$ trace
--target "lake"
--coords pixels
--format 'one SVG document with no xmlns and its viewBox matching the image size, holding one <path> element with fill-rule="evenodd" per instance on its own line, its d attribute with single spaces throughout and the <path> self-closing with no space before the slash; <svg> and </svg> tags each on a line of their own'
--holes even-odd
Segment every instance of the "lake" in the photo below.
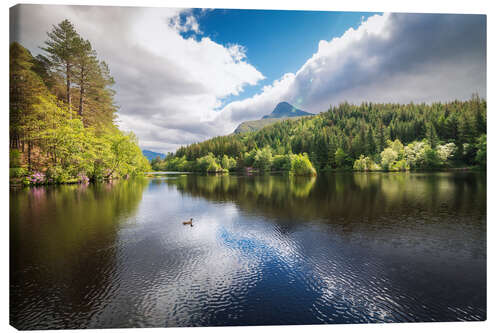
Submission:
<svg viewBox="0 0 500 333">
<path fill-rule="evenodd" d="M 330 173 L 311 178 L 275 174 L 250 176 L 234 175 L 157 174 L 153 177 L 111 183 L 10 189 L 10 322 L 19 329 L 142 327 L 295 324 L 486 320 L 486 174 L 470 172 L 444 173 Z M 192 217 L 194 226 L 182 225 Z"/>
</svg>

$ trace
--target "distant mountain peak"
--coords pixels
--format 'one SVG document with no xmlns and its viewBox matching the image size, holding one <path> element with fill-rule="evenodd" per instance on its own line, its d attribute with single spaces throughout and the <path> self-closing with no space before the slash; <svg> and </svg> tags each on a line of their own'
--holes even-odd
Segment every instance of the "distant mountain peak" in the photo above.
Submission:
<svg viewBox="0 0 500 333">
<path fill-rule="evenodd" d="M 310 116 L 315 115 L 299 109 L 285 101 L 281 101 L 283 102 L 278 103 L 272 112 L 272 113 L 263 117 L 259 120 L 247 121 L 243 122 L 235 129 L 234 134 L 242 133 L 254 131 L 262 128 L 276 122 L 296 118 L 294 117 Z"/>
<path fill-rule="evenodd" d="M 273 118 L 294 117 L 303 116 L 314 115 L 312 114 L 307 112 L 299 109 L 295 107 L 289 103 L 285 101 L 281 101 L 283 102 L 278 103 L 274 109 L 271 114 L 265 116 L 261 119 Z"/>
<path fill-rule="evenodd" d="M 144 149 L 145 150 L 142 150 L 143 155 L 150 161 L 156 158 L 156 157 L 160 157 L 161 159 L 165 158 L 166 155 L 165 154 L 152 151 Z"/>
</svg>

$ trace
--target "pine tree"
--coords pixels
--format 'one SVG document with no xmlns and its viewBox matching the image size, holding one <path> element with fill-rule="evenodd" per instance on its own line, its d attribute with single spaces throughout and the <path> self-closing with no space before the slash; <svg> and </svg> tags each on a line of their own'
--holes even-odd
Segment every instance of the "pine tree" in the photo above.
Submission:
<svg viewBox="0 0 500 333">
<path fill-rule="evenodd" d="M 368 131 L 367 137 L 366 139 L 365 152 L 371 155 L 372 154 L 376 153 L 377 149 L 375 140 L 372 128 L 370 127 Z"/>
<path fill-rule="evenodd" d="M 79 94 L 78 113 L 82 118 L 83 114 L 84 102 L 85 96 L 93 81 L 99 80 L 100 73 L 99 62 L 95 50 L 93 50 L 89 41 L 78 37 L 75 49 L 75 65 L 72 73 L 79 88 Z"/>
<path fill-rule="evenodd" d="M 379 121 L 377 125 L 377 130 L 375 140 L 376 138 L 376 147 L 377 151 L 382 151 L 385 147 L 387 139 L 386 135 L 385 134 L 385 130 L 382 121 Z"/>
<path fill-rule="evenodd" d="M 427 139 L 432 148 L 435 148 L 437 144 L 438 139 L 434 125 L 431 123 L 427 126 L 426 137 Z"/>
<path fill-rule="evenodd" d="M 328 147 L 327 152 L 327 158 L 328 156 L 327 162 L 326 169 L 330 169 L 334 168 L 335 164 L 336 164 L 335 155 L 336 150 L 334 145 L 333 144 L 329 144 Z"/>
<path fill-rule="evenodd" d="M 28 145 L 28 151 L 31 153 L 32 142 L 27 135 L 25 128 L 29 116 L 33 111 L 33 106 L 38 100 L 38 96 L 47 92 L 42 80 L 32 69 L 34 65 L 34 59 L 29 51 L 15 41 L 10 46 L 10 61 L 9 59 L 10 74 L 9 78 L 10 82 L 9 92 L 10 98 L 9 108 L 10 122 L 10 148 L 19 149 L 21 145 L 23 152 L 25 140 Z M 29 154 L 28 159 L 32 156 Z"/>
<path fill-rule="evenodd" d="M 53 30 L 47 33 L 48 38 L 45 42 L 46 46 L 41 48 L 47 53 L 47 58 L 50 62 L 51 68 L 63 77 L 66 85 L 66 102 L 71 109 L 71 85 L 73 80 L 72 72 L 76 62 L 76 55 L 79 44 L 80 37 L 69 20 L 65 19 L 56 26 L 53 26 Z"/>
</svg>

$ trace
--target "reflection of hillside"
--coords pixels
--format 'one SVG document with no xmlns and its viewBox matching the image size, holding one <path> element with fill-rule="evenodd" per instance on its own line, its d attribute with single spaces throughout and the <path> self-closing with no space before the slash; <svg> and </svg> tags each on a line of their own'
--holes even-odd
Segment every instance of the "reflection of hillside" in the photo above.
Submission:
<svg viewBox="0 0 500 333">
<path fill-rule="evenodd" d="M 218 202 L 229 201 L 237 203 L 240 208 L 253 214 L 262 214 L 280 219 L 292 220 L 321 220 L 330 221 L 336 225 L 343 224 L 349 228 L 362 221 L 371 221 L 386 216 L 401 217 L 389 220 L 395 222 L 411 215 L 416 217 L 427 212 L 437 216 L 441 213 L 460 215 L 474 213 L 485 214 L 486 182 L 484 174 L 464 173 L 334 173 L 320 175 L 316 178 L 308 178 L 279 175 L 268 175 L 249 177 L 227 175 L 217 176 L 200 176 L 194 175 L 167 180 L 168 184 L 174 184 L 180 192 Z"/>
<path fill-rule="evenodd" d="M 90 317 L 89 313 L 99 307 L 100 298 L 92 293 L 107 291 L 112 286 L 113 266 L 115 268 L 117 235 L 121 222 L 138 208 L 147 180 L 135 180 L 107 184 L 42 187 L 11 192 L 10 203 L 11 291 L 11 322 L 18 328 L 44 328 L 40 326 L 32 327 L 34 321 L 24 319 L 30 316 L 37 315 L 48 316 L 39 322 L 50 327 L 85 327 Z M 37 306 L 27 311 L 23 307 L 24 301 L 31 302 Z M 69 313 L 77 313 L 77 318 L 63 318 Z M 76 307 L 71 311 L 59 307 L 63 305 Z"/>
</svg>

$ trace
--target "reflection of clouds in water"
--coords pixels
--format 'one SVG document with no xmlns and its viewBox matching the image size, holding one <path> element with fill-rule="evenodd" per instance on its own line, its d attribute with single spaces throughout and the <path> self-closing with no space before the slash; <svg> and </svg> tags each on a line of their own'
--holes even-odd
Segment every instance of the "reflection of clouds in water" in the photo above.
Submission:
<svg viewBox="0 0 500 333">
<path fill-rule="evenodd" d="M 142 303 L 132 311 L 142 313 L 142 318 L 150 318 L 150 325 L 187 325 L 194 323 L 206 322 L 214 310 L 228 305 L 233 293 L 243 298 L 246 288 L 252 286 L 241 283 L 241 280 L 256 280 L 259 274 L 258 263 L 248 260 L 244 260 L 227 248 L 221 245 L 217 237 L 221 226 L 230 228 L 234 220 L 238 215 L 236 207 L 231 204 L 209 206 L 203 199 L 192 199 L 178 196 L 178 192 L 163 186 L 161 194 L 150 197 L 146 194 L 135 224 L 131 224 L 129 230 L 121 235 L 126 236 L 127 253 L 120 256 L 123 261 L 120 280 L 124 281 L 131 280 L 127 262 L 133 259 L 134 253 L 127 249 L 133 243 L 137 244 L 136 248 L 144 245 L 144 239 L 138 239 L 139 235 L 151 235 L 151 230 L 145 233 L 143 229 L 154 229 L 155 238 L 146 240 L 148 248 L 154 248 L 156 252 L 162 252 L 166 258 L 159 267 L 152 281 L 147 281 L 147 288 L 142 288 Z M 193 227 L 183 226 L 181 222 L 193 216 Z M 164 312 L 166 317 L 160 318 L 153 315 Z M 165 221 L 158 221 L 159 216 L 165 216 Z"/>
<path fill-rule="evenodd" d="M 245 308 L 245 296 L 252 289 L 259 285 L 267 265 L 285 266 L 287 271 L 309 270 L 308 265 L 304 261 L 296 244 L 286 235 L 281 234 L 276 225 L 266 222 L 255 216 L 241 215 L 235 203 L 212 204 L 202 199 L 180 196 L 176 190 L 163 185 L 160 196 L 155 189 L 155 196 L 145 193 L 144 200 L 134 221 L 127 230 L 122 230 L 124 253 L 119 256 L 122 260 L 119 280 L 132 281 L 127 262 L 138 260 L 147 260 L 147 255 L 140 257 L 137 254 L 145 250 L 136 248 L 146 245 L 156 253 L 161 252 L 166 258 L 158 268 L 153 281 L 147 281 L 147 286 L 140 289 L 142 302 L 131 311 L 143 313 L 139 317 L 150 319 L 149 325 L 188 325 L 192 323 L 210 322 L 211 316 L 230 305 L 232 316 Z M 183 226 L 180 222 L 193 216 L 193 227 Z M 154 238 L 145 239 L 138 235 L 151 235 L 152 231 L 146 229 L 153 229 Z M 159 216 L 165 216 L 165 221 L 159 221 Z M 165 317 L 154 317 L 159 313 L 163 313 Z"/>
<path fill-rule="evenodd" d="M 120 282 L 107 309 L 109 319 L 117 308 L 128 314 L 136 325 L 161 326 L 209 325 L 215 323 L 235 323 L 252 319 L 252 314 L 268 316 L 268 320 L 276 319 L 268 314 L 266 306 L 279 306 L 278 315 L 290 322 L 295 317 L 286 311 L 304 311 L 303 320 L 313 322 L 346 322 L 409 321 L 419 317 L 424 310 L 415 307 L 430 305 L 421 302 L 413 287 L 399 271 L 393 274 L 384 259 L 395 259 L 383 251 L 396 249 L 388 241 L 401 238 L 400 254 L 414 259 L 421 254 L 421 249 L 441 250 L 427 233 L 421 233 L 410 219 L 386 225 L 378 220 L 351 222 L 352 229 L 347 234 L 342 231 L 342 225 L 314 223 L 296 225 L 297 215 L 281 213 L 278 217 L 268 218 L 254 205 L 251 213 L 240 206 L 245 201 L 230 201 L 234 197 L 224 195 L 220 181 L 231 178 L 209 178 L 213 196 L 203 195 L 193 196 L 188 192 L 165 182 L 151 182 L 137 213 L 119 232 L 120 237 L 115 280 Z M 355 174 L 354 183 L 366 191 L 376 185 L 386 197 L 395 187 L 405 194 L 415 181 L 418 186 L 418 176 L 401 175 L 410 183 L 401 188 L 398 175 L 387 174 L 374 175 Z M 422 263 L 432 267 L 439 261 L 423 259 Z M 351 183 L 338 181 L 330 185 L 349 187 Z M 193 217 L 193 228 L 180 223 Z M 269 202 L 268 198 L 256 199 L 257 206 Z M 448 185 L 449 179 L 437 178 L 436 183 Z M 427 224 L 427 232 L 437 231 L 432 224 Z M 253 189 L 259 185 L 248 179 Z M 258 190 L 274 193 L 263 186 Z M 295 228 L 282 228 L 291 222 Z M 426 190 L 413 185 L 417 192 Z M 440 251 L 447 258 L 449 251 Z M 391 204 L 401 204 L 401 198 Z M 314 216 L 321 216 L 322 212 L 316 211 Z M 282 192 L 286 193 L 288 188 L 282 186 Z M 372 247 L 377 253 L 370 253 Z"/>
<path fill-rule="evenodd" d="M 151 318 L 151 325 L 167 325 L 172 326 L 211 322 L 211 316 L 228 306 L 232 306 L 232 314 L 241 313 L 245 307 L 245 296 L 254 288 L 260 288 L 264 279 L 269 279 L 270 269 L 277 269 L 285 272 L 290 283 L 313 294 L 312 306 L 317 310 L 316 317 L 319 321 L 329 322 L 356 317 L 360 322 L 377 321 L 394 321 L 397 315 L 392 312 L 399 305 L 392 300 L 383 277 L 378 269 L 371 269 L 369 280 L 364 279 L 365 272 L 349 260 L 348 256 L 329 252 L 331 237 L 327 235 L 313 239 L 299 231 L 283 234 L 278 225 L 264 221 L 258 216 L 242 215 L 235 203 L 211 204 L 203 199 L 180 196 L 174 188 L 162 187 L 160 196 L 156 194 L 144 202 L 142 211 L 152 214 L 149 218 L 139 215 L 137 228 L 146 229 L 154 228 L 155 238 L 147 240 L 148 246 L 170 258 L 163 262 L 143 293 L 141 305 L 135 310 L 142 313 L 141 318 Z M 193 227 L 182 226 L 181 221 L 194 217 Z M 171 216 L 168 222 L 158 222 L 158 216 Z M 162 319 L 153 316 L 167 308 Z M 139 230 L 136 234 L 149 235 L 151 231 Z M 290 286 L 282 285 L 283 291 Z M 369 298 L 376 293 L 377 299 Z M 129 274 L 127 268 L 122 274 Z M 120 280 L 130 280 L 129 276 Z"/>
</svg>

